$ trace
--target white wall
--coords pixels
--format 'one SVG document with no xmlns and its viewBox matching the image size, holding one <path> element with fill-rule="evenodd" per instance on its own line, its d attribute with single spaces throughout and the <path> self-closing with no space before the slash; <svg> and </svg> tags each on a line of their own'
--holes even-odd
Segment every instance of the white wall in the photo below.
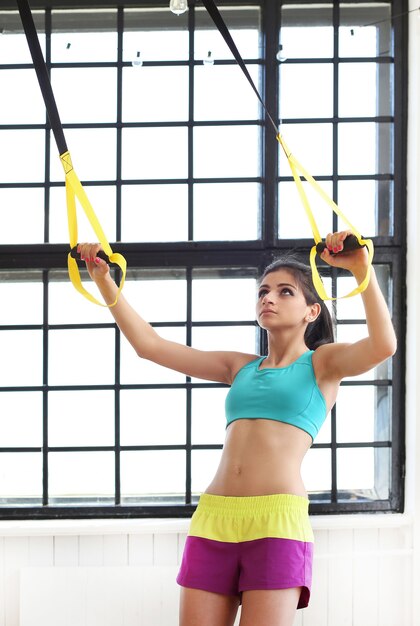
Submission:
<svg viewBox="0 0 420 626">
<path fill-rule="evenodd" d="M 417 216 L 420 208 L 419 168 L 420 138 L 418 115 L 420 108 L 420 18 L 417 11 L 410 16 L 410 58 L 408 168 L 408 281 L 407 402 L 407 460 L 406 509 L 404 515 L 336 516 L 312 518 L 316 541 L 313 590 L 310 607 L 298 613 L 295 626 L 420 626 L 420 488 L 420 430 L 417 426 L 417 416 L 420 412 L 419 381 L 417 362 L 420 355 L 420 341 L 417 329 L 420 306 L 420 291 L 417 278 L 420 261 L 420 221 Z M 45 590 L 45 578 L 37 577 L 35 568 L 43 568 L 43 575 L 56 569 L 56 579 L 66 570 L 83 579 L 89 569 L 100 568 L 104 573 L 139 576 L 139 571 L 145 566 L 175 573 L 179 564 L 187 528 L 187 520 L 140 520 L 134 521 L 57 522 L 0 522 L 0 626 L 20 626 L 20 601 L 23 615 L 28 615 L 29 595 L 20 598 L 20 588 L 28 589 L 28 580 L 44 581 L 40 588 Z M 109 601 L 109 593 L 101 600 L 101 588 L 92 597 L 91 613 L 85 612 L 86 622 L 76 621 L 78 626 L 107 626 L 107 618 L 112 619 L 112 626 L 119 626 L 115 614 L 94 616 L 95 602 Z M 173 580 L 165 593 L 174 605 L 155 623 L 161 626 L 177 626 L 177 596 Z M 149 595 L 159 608 L 162 601 L 162 590 L 152 585 Z M 145 604 L 143 618 L 152 624 Z M 417 0 L 410 0 L 410 8 L 417 8 Z M 135 626 L 127 618 L 123 626 Z M 57 615 L 53 626 L 60 626 Z M 73 606 L 83 601 L 82 594 Z M 46 618 L 42 626 L 50 626 Z M 107 590 L 104 582 L 102 593 Z M 74 586 L 70 591 L 76 593 Z"/>
<path fill-rule="evenodd" d="M 420 235 L 420 221 L 419 217 L 420 201 L 419 167 L 420 163 L 420 127 L 419 123 L 420 101 L 420 15 L 417 1 L 410 0 L 409 7 L 413 11 L 409 23 L 409 83 L 408 146 L 408 212 L 407 229 L 408 233 L 407 278 L 407 300 L 408 306 L 407 329 L 407 373 L 406 377 L 407 393 L 407 430 L 406 434 L 407 456 L 406 499 L 406 510 L 413 514 L 413 594 L 412 598 L 413 614 L 413 626 L 420 624 L 420 555 L 420 429 L 417 424 L 420 411 L 419 379 L 420 335 L 418 331 L 420 307 L 420 294 L 418 278 Z"/>
<path fill-rule="evenodd" d="M 177 626 L 178 590 L 175 579 L 186 535 L 188 520 L 133 521 L 37 522 L 2 522 L 0 544 L 0 626 L 123 626 Z M 316 543 L 312 597 L 309 609 L 298 612 L 294 626 L 408 626 L 417 623 L 412 621 L 412 520 L 410 516 L 393 515 L 369 516 L 313 517 Z"/>
</svg>

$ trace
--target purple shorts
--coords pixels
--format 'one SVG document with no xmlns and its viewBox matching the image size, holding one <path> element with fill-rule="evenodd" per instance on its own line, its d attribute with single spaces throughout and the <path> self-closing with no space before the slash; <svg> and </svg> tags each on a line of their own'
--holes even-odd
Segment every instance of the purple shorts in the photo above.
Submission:
<svg viewBox="0 0 420 626">
<path fill-rule="evenodd" d="M 309 500 L 299 496 L 285 494 L 244 497 L 228 497 L 202 494 L 197 509 L 192 518 L 177 582 L 182 586 L 228 595 L 239 595 L 244 591 L 294 588 L 301 587 L 301 594 L 297 608 L 305 608 L 309 602 L 312 574 L 313 548 L 313 534 L 308 515 Z"/>
</svg>

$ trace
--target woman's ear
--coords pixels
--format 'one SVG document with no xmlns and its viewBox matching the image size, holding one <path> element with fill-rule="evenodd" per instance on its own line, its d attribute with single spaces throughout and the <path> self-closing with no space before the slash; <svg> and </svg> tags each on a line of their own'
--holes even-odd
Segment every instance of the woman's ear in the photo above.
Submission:
<svg viewBox="0 0 420 626">
<path fill-rule="evenodd" d="M 314 322 L 318 317 L 321 311 L 321 307 L 319 303 L 315 303 L 310 306 L 310 311 L 307 315 L 305 319 L 308 323 Z"/>
</svg>

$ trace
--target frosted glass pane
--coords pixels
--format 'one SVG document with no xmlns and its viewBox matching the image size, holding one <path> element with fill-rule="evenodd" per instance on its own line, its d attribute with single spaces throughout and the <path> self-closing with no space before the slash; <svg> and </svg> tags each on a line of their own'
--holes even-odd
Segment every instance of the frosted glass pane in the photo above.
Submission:
<svg viewBox="0 0 420 626">
<path fill-rule="evenodd" d="M 249 83 L 237 65 L 232 66 L 200 65 L 195 67 L 194 84 L 194 115 L 196 120 L 258 119 L 260 115 L 260 107 L 259 102 Z M 255 85 L 259 85 L 259 67 L 253 65 L 247 67 Z"/>
<path fill-rule="evenodd" d="M 369 57 L 376 56 L 377 52 L 377 27 L 365 25 L 362 26 L 358 25 L 351 26 L 351 25 L 339 27 L 339 56 L 344 57 Z M 382 10 L 384 8 L 382 4 Z"/>
<path fill-rule="evenodd" d="M 377 220 L 377 207 L 378 203 L 377 192 L 377 181 L 370 180 L 362 181 L 353 180 L 351 181 L 340 181 L 338 184 L 338 198 L 340 208 L 343 212 L 355 225 L 361 234 L 365 237 L 372 237 L 378 235 Z M 338 230 L 343 230 L 349 228 L 339 217 Z"/>
<path fill-rule="evenodd" d="M 82 497 L 95 501 L 98 496 L 113 496 L 115 488 L 115 475 L 114 464 L 115 456 L 113 452 L 77 452 L 55 453 L 51 452 L 49 456 L 49 470 L 48 474 L 49 484 L 49 493 L 51 497 L 67 499 Z"/>
<path fill-rule="evenodd" d="M 192 389 L 192 444 L 223 444 L 225 437 L 226 420 L 225 415 L 225 400 L 228 390 L 227 388 L 206 388 L 202 389 Z"/>
<path fill-rule="evenodd" d="M 71 22 L 76 20 L 83 24 L 89 16 L 89 12 L 72 12 L 69 17 L 69 32 L 53 32 L 57 27 L 58 20 L 62 23 L 65 19 L 65 15 L 59 11 L 52 11 L 52 18 L 51 57 L 54 63 L 102 62 L 111 61 L 117 61 L 118 40 L 116 32 L 93 32 L 93 30 L 103 19 L 100 13 L 96 12 L 96 25 L 92 25 L 92 29 L 88 32 L 76 32 L 72 29 Z M 112 18 L 110 18 L 111 11 L 107 10 L 107 28 L 109 29 L 112 22 Z M 114 10 L 114 16 L 115 30 L 117 23 L 117 14 Z"/>
<path fill-rule="evenodd" d="M 122 499 L 129 497 L 154 495 L 162 497 L 185 493 L 185 451 L 174 451 L 130 451 L 121 453 L 121 489 Z"/>
<path fill-rule="evenodd" d="M 302 475 L 303 481 L 308 492 L 331 491 L 331 451 L 327 449 L 317 449 L 311 448 L 306 455 L 302 464 Z"/>
<path fill-rule="evenodd" d="M 2 453 L 0 456 L 0 498 L 4 499 L 16 497 L 42 497 L 42 457 L 41 453 Z"/>
<path fill-rule="evenodd" d="M 45 106 L 34 69 L 27 69 L 11 70 L 0 71 L 0 92 L 3 96 L 0 100 L 0 118 L 2 124 L 44 124 L 46 117 Z"/>
<path fill-rule="evenodd" d="M 95 306 L 85 298 L 81 297 L 79 293 L 73 286 L 67 274 L 61 272 L 60 274 L 51 272 L 49 286 L 49 320 L 50 324 L 76 324 L 99 323 L 112 323 L 113 319 L 108 309 L 103 307 Z M 82 271 L 81 276 L 85 288 L 101 302 L 103 301 L 99 291 L 96 286 L 90 279 L 85 271 Z"/>
<path fill-rule="evenodd" d="M 304 118 L 332 117 L 333 113 L 333 66 L 329 64 L 312 64 L 280 64 L 280 94 L 279 111 L 280 119 L 293 118 Z"/>
<path fill-rule="evenodd" d="M 392 161 L 391 149 L 391 125 L 387 124 L 378 124 L 368 122 L 364 123 L 343 123 L 338 126 L 338 166 L 340 174 L 364 174 L 389 173 Z M 363 150 L 359 149 L 363 145 Z"/>
<path fill-rule="evenodd" d="M 142 390 L 129 390 L 121 392 L 121 445 L 168 445 L 185 444 L 186 438 L 186 393 L 184 389 L 144 389 Z"/>
<path fill-rule="evenodd" d="M 98 181 L 107 180 L 115 180 L 116 172 L 116 133 L 115 129 L 106 128 L 96 129 L 83 128 L 85 129 L 66 129 L 66 138 L 75 171 L 82 182 L 90 180 Z M 64 173 L 54 140 L 52 138 L 51 143 L 51 181 L 64 181 Z"/>
<path fill-rule="evenodd" d="M 236 279 L 232 278 L 216 279 L 200 279 L 194 278 L 192 285 L 192 299 L 193 303 L 192 316 L 193 321 L 219 321 L 223 320 L 230 321 L 251 320 L 255 320 L 256 295 L 256 281 L 253 279 Z"/>
<path fill-rule="evenodd" d="M 187 67 L 141 67 L 123 68 L 123 91 L 122 95 L 123 101 L 122 116 L 123 122 L 133 122 L 184 121 L 188 119 L 189 99 L 189 76 Z"/>
<path fill-rule="evenodd" d="M 2 188 L 0 191 L 0 218 L 2 226 L 0 234 L 0 245 L 11 244 L 19 244 L 40 243 L 44 243 L 44 190 L 35 188 Z"/>
<path fill-rule="evenodd" d="M 124 287 L 124 292 L 132 307 L 139 312 L 142 318 L 149 322 L 163 322 L 186 321 L 186 281 L 183 279 L 175 280 L 143 280 L 131 279 L 133 275 L 129 275 L 128 279 Z M 170 306 L 162 306 L 162 298 L 165 303 L 170 303 Z M 156 332 L 160 332 L 159 328 Z"/>
<path fill-rule="evenodd" d="M 345 449 L 337 451 L 337 475 L 338 487 L 340 491 L 338 501 L 343 502 L 353 501 L 357 499 L 369 500 L 388 499 L 390 495 L 391 473 L 391 448 L 379 448 Z"/>
<path fill-rule="evenodd" d="M 340 388 L 337 401 L 337 441 L 342 442 L 368 442 L 389 440 L 390 434 L 391 408 L 391 388 L 385 387 L 363 386 L 346 386 Z"/>
<path fill-rule="evenodd" d="M 377 79 L 378 65 L 374 63 L 348 63 L 339 65 L 339 116 L 344 117 L 373 117 L 378 114 L 377 108 L 378 86 Z M 363 92 L 363 98 L 358 96 Z"/>
<path fill-rule="evenodd" d="M 39 130 L 31 129 L 29 130 L 0 130 L 0 182 L 12 183 L 21 182 L 43 182 L 45 173 L 45 130 Z M 27 155 L 36 155 L 36 158 L 30 158 L 30 167 L 26 166 L 27 159 Z"/>
<path fill-rule="evenodd" d="M 0 38 L 0 57 L 1 63 L 15 64 L 32 63 L 32 60 L 26 37 L 23 32 L 18 34 L 13 32 L 2 31 Z M 37 31 L 42 53 L 45 59 L 45 35 L 40 31 L 44 29 L 45 21 L 44 11 L 36 11 L 32 10 L 32 14 Z"/>
<path fill-rule="evenodd" d="M 261 185 L 252 183 L 219 183 L 207 184 L 203 183 L 194 185 L 194 240 L 253 240 L 258 238 L 261 206 Z"/>
<path fill-rule="evenodd" d="M 309 171 L 311 175 L 315 177 L 323 175 L 332 176 L 332 124 L 287 124 L 284 128 L 283 137 L 289 149 L 305 169 Z M 281 176 L 291 176 L 290 166 L 282 148 L 279 143 L 279 172 Z"/>
<path fill-rule="evenodd" d="M 116 240 L 116 194 L 115 187 L 107 186 L 96 186 L 84 185 L 84 190 L 88 197 L 94 211 L 106 235 L 108 241 L 112 242 Z M 67 218 L 67 208 L 65 190 L 63 186 L 51 188 L 50 193 L 50 243 L 69 243 L 69 236 Z M 85 212 L 77 201 L 76 203 L 78 230 L 78 238 L 79 242 L 88 241 L 97 241 L 98 238 L 86 216 Z"/>
<path fill-rule="evenodd" d="M 115 358 L 114 354 L 115 340 L 115 331 L 111 329 L 86 329 L 70 330 L 50 330 L 49 335 L 49 385 L 88 385 L 113 384 L 115 380 Z"/>
<path fill-rule="evenodd" d="M 279 216 L 278 220 L 279 228 L 279 238 L 313 238 L 312 230 L 296 185 L 294 182 L 281 182 L 279 185 Z M 306 194 L 318 228 L 322 238 L 332 231 L 333 217 L 333 212 L 329 204 L 304 180 L 303 187 Z M 331 199 L 332 196 L 332 183 L 325 181 L 320 181 L 319 185 Z"/>
<path fill-rule="evenodd" d="M 361 297 L 344 298 L 344 296 L 351 292 L 357 285 L 357 284 L 353 276 L 349 275 L 350 276 L 340 276 L 337 282 L 337 295 L 342 298 L 336 302 L 337 319 L 341 320 L 346 319 L 365 320 L 366 316 L 363 304 L 363 301 Z M 360 327 L 360 332 L 364 332 L 364 327 Z"/>
<path fill-rule="evenodd" d="M 43 291 L 42 274 L 39 272 L 33 272 L 31 281 L 24 280 L 22 274 L 18 272 L 12 273 L 0 272 L 0 325 L 42 324 L 43 320 Z M 30 302 L 30 306 L 26 305 Z"/>
<path fill-rule="evenodd" d="M 48 395 L 48 437 L 49 445 L 66 447 L 77 446 L 111 446 L 115 444 L 114 431 L 114 395 L 112 391 L 98 390 L 94 391 L 51 391 Z"/>
<path fill-rule="evenodd" d="M 241 55 L 244 59 L 257 58 L 261 56 L 259 31 L 260 9 L 253 7 L 244 7 L 240 6 L 240 18 L 238 20 L 236 8 L 221 8 L 220 12 Z M 195 15 L 196 19 L 195 46 L 195 58 L 200 60 L 206 58 L 210 49 L 215 60 L 224 59 L 233 59 L 232 54 L 220 34 L 206 10 L 201 8 L 196 8 Z M 242 22 L 239 27 L 238 21 Z"/>
<path fill-rule="evenodd" d="M 4 392 L 0 394 L 0 439 L 2 447 L 41 447 L 42 441 L 43 398 L 41 392 Z"/>
<path fill-rule="evenodd" d="M 113 68 L 97 68 L 63 68 L 53 69 L 51 75 L 51 81 L 61 120 L 64 123 L 116 123 L 117 99 L 116 91 L 117 87 L 117 70 Z M 99 152 L 98 159 L 102 158 Z"/>
<path fill-rule="evenodd" d="M 222 454 L 222 450 L 194 450 L 192 453 L 192 493 L 198 495 L 205 491 L 215 475 Z"/>
<path fill-rule="evenodd" d="M 167 6 L 152 11 L 149 7 L 142 9 L 125 9 L 124 15 L 123 57 L 125 62 L 133 62 L 137 57 L 139 51 L 142 61 L 161 61 L 184 60 L 188 59 L 189 47 L 188 20 L 188 12 L 178 16 L 169 13 Z M 161 30 L 149 29 L 147 19 L 158 21 L 165 27 Z"/>
<path fill-rule="evenodd" d="M 186 185 L 171 185 L 126 185 L 122 187 L 122 241 L 127 242 L 132 241 L 141 242 L 160 241 L 186 241 L 188 237 L 188 189 Z"/>
<path fill-rule="evenodd" d="M 255 177 L 260 175 L 260 128 L 252 126 L 236 127 L 222 126 L 214 126 L 210 127 L 198 127 L 194 129 L 194 176 L 199 178 L 222 177 Z"/>
<path fill-rule="evenodd" d="M 42 384 L 43 352 L 42 353 L 43 339 L 42 331 L 29 330 L 0 331 L 0 354 L 6 355 L 6 358 L 0 359 L 0 382 L 3 387 L 14 386 L 37 386 Z M 22 356 L 22 348 L 24 351 L 24 359 Z"/>
<path fill-rule="evenodd" d="M 257 331 L 256 327 L 244 327 L 201 327 L 193 328 L 192 333 L 193 342 L 193 347 L 203 350 L 231 350 L 254 354 L 256 350 Z"/>
<path fill-rule="evenodd" d="M 332 26 L 282 26 L 281 33 L 282 55 L 285 59 L 298 58 L 310 58 L 314 56 L 318 58 L 329 57 L 333 57 L 334 33 Z M 306 7 L 300 8 L 298 4 L 292 8 L 296 11 L 304 11 Z M 283 9 L 284 19 L 287 19 L 287 8 Z M 332 10 L 330 20 L 325 21 L 332 21 Z"/>
<path fill-rule="evenodd" d="M 122 175 L 124 179 L 154 179 L 158 178 L 169 179 L 186 178 L 188 173 L 187 162 L 187 129 L 183 128 L 129 128 L 122 131 Z"/>
<path fill-rule="evenodd" d="M 375 482 L 374 448 L 360 448 L 358 449 L 339 449 L 337 452 L 337 486 L 339 490 L 373 490 Z"/>
<path fill-rule="evenodd" d="M 331 413 L 329 413 L 326 418 L 316 438 L 316 443 L 319 444 L 326 444 L 324 443 L 331 444 Z"/>
</svg>

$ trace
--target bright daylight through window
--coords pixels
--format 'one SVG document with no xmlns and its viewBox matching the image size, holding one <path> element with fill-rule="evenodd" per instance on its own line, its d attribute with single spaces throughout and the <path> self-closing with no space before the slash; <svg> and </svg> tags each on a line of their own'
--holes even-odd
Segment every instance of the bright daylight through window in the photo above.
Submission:
<svg viewBox="0 0 420 626">
<path fill-rule="evenodd" d="M 202 349 L 222 349 L 264 354 L 267 339 L 255 322 L 256 282 L 264 267 L 282 251 L 294 249 L 305 263 L 314 240 L 287 162 L 251 88 L 201 3 L 192 1 L 187 12 L 175 17 L 166 4 L 152 8 L 116 0 L 111 9 L 97 8 L 92 0 L 83 11 L 38 1 L 32 11 L 74 165 L 113 249 L 122 252 L 129 262 L 124 294 L 163 337 Z M 0 302 L 0 518 L 109 516 L 189 516 L 216 469 L 225 435 L 224 400 L 227 386 L 189 377 L 138 358 L 116 327 L 108 311 L 84 301 L 70 284 L 66 269 L 68 234 L 63 173 L 17 9 L 6 2 L 0 13 Z M 375 242 L 375 270 L 398 335 L 404 334 L 404 305 L 401 295 L 404 273 L 406 74 L 403 46 L 395 47 L 395 38 L 403 39 L 404 18 L 391 23 L 391 15 L 404 12 L 398 2 L 284 4 L 271 0 L 264 3 L 220 3 L 221 12 L 252 77 L 292 151 L 363 234 Z M 314 513 L 401 510 L 403 499 L 404 360 L 401 353 L 363 376 L 343 380 L 337 402 L 303 463 L 303 476 Z M 329 304 L 335 317 L 338 342 L 360 338 L 365 318 L 360 296 Z M 344 227 L 322 200 L 304 183 L 321 235 Z M 353 278 L 320 264 L 328 293 L 344 295 L 354 287 Z M 79 211 L 79 241 L 93 241 L 91 226 Z"/>
</svg>

